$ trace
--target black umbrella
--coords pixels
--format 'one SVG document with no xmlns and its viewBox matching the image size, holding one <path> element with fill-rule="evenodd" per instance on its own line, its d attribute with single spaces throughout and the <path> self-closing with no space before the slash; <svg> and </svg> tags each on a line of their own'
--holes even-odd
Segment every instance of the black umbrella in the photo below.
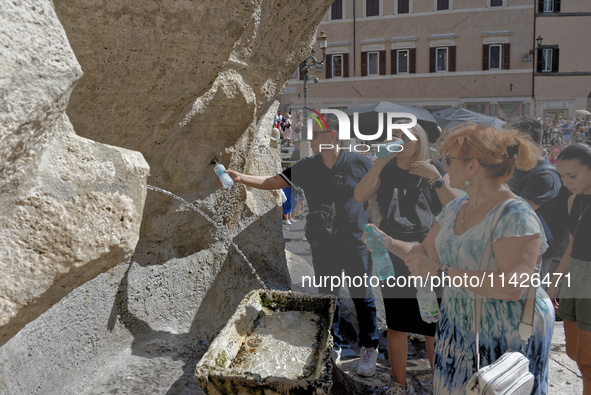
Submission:
<svg viewBox="0 0 591 395">
<path fill-rule="evenodd" d="M 472 122 L 482 126 L 491 126 L 501 131 L 505 122 L 497 118 L 461 108 L 456 109 L 447 109 L 438 111 L 432 114 L 441 128 L 450 130 L 461 124 L 468 122 Z"/>
<path fill-rule="evenodd" d="M 429 142 L 436 142 L 441 133 L 437 126 L 437 122 L 433 116 L 426 110 L 420 108 L 392 103 L 383 101 L 376 104 L 365 105 L 350 108 L 344 111 L 350 117 L 351 123 L 351 127 L 353 128 L 353 114 L 358 112 L 359 116 L 359 131 L 364 134 L 369 135 L 376 133 L 378 130 L 378 121 L 379 123 L 378 113 L 383 113 L 383 135 L 376 141 L 382 141 L 386 139 L 387 135 L 387 122 L 386 117 L 388 112 L 408 113 L 412 114 L 417 118 L 417 122 L 424 128 L 427 134 Z M 352 128 L 351 133 L 353 137 L 353 129 Z"/>
</svg>

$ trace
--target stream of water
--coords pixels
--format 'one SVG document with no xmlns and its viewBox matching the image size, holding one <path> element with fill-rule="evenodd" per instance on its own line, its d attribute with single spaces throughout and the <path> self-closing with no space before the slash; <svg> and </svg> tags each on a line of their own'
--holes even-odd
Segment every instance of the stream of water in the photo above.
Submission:
<svg viewBox="0 0 591 395">
<path fill-rule="evenodd" d="M 207 221 L 213 225 L 220 234 L 227 237 L 227 232 L 225 228 L 220 224 L 216 222 L 194 204 L 189 202 L 173 193 L 155 186 L 147 185 L 147 189 L 150 190 L 162 193 L 175 199 L 183 203 L 176 212 L 185 210 L 188 208 L 193 210 L 197 212 L 204 217 Z M 243 260 L 246 262 L 255 278 L 260 282 L 262 289 L 267 289 L 267 287 L 258 274 L 256 270 L 245 255 L 233 240 L 231 243 L 232 245 Z"/>
<path fill-rule="evenodd" d="M 185 208 L 190 208 L 201 214 L 204 218 L 218 229 L 223 231 L 223 228 L 200 209 L 192 203 L 191 203 L 169 191 L 153 186 L 147 184 L 147 189 L 159 192 L 167 195 L 183 203 L 183 205 L 176 211 L 183 211 L 187 209 Z"/>
</svg>

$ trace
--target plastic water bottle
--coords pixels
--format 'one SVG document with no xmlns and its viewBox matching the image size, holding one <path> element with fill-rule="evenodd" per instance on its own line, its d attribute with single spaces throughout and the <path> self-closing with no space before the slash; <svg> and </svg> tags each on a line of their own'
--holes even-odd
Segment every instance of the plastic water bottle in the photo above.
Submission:
<svg viewBox="0 0 591 395">
<path fill-rule="evenodd" d="M 225 168 L 222 164 L 215 162 L 214 170 L 216 174 L 220 180 L 223 186 L 228 189 L 232 187 L 233 185 L 233 181 L 230 176 L 229 174 L 225 173 Z"/>
<path fill-rule="evenodd" d="M 395 153 L 402 151 L 404 144 L 404 140 L 398 138 L 396 140 L 372 146 L 376 152 L 376 156 L 379 158 L 386 158 Z"/>
<path fill-rule="evenodd" d="M 425 281 L 425 283 L 420 286 L 418 282 L 415 284 L 417 289 L 417 299 L 421 316 L 424 321 L 428 323 L 434 323 L 440 320 L 440 313 L 439 306 L 436 293 L 430 289 L 429 285 L 429 281 Z"/>
<path fill-rule="evenodd" d="M 372 259 L 375 272 L 379 279 L 383 281 L 389 277 L 395 276 L 393 265 L 388 252 L 384 246 L 384 240 L 381 234 L 375 230 L 376 229 L 365 224 L 365 231 L 367 232 L 366 239 L 366 243 L 371 250 Z"/>
</svg>

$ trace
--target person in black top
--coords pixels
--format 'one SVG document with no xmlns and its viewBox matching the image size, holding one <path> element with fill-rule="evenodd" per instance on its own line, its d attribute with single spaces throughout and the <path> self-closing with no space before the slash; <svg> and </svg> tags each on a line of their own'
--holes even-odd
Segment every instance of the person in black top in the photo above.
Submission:
<svg viewBox="0 0 591 395">
<path fill-rule="evenodd" d="M 591 242 L 591 146 L 581 143 L 576 143 L 565 148 L 558 157 L 557 168 L 564 184 L 573 194 L 568 201 L 569 218 L 568 216 L 569 243 L 558 268 L 557 273 L 564 274 L 561 279 L 557 302 L 555 282 L 549 287 L 548 294 L 552 299 L 558 315 L 564 320 L 567 356 L 576 361 L 583 377 L 583 394 L 591 394 Z"/>
<path fill-rule="evenodd" d="M 401 152 L 392 154 L 386 158 L 377 158 L 373 166 L 355 189 L 355 199 L 363 203 L 376 195 L 381 219 L 379 226 L 389 250 L 396 277 L 403 276 L 407 278 L 411 275 L 404 261 L 411 244 L 405 242 L 421 242 L 435 222 L 436 215 L 442 210 L 442 206 L 459 196 L 449 185 L 448 177 L 440 163 L 429 161 L 429 148 L 426 133 L 419 124 L 409 130 L 418 140 L 411 140 L 399 130 L 394 130 L 393 139 L 400 137 L 406 141 Z M 410 393 L 410 384 L 406 380 L 406 364 L 408 348 L 407 337 L 408 333 L 426 335 L 426 348 L 432 365 L 433 359 L 435 323 L 427 324 L 421 318 L 416 297 L 417 290 L 411 285 L 403 288 L 384 285 L 382 289 L 388 329 L 387 340 L 390 362 L 395 383 L 391 391 L 402 390 Z"/>
<path fill-rule="evenodd" d="M 318 125 L 314 125 L 311 147 L 315 155 L 301 160 L 281 173 L 274 176 L 261 176 L 245 175 L 233 170 L 226 171 L 234 181 L 260 189 L 278 189 L 295 184 L 304 190 L 310 212 L 306 219 L 306 237 L 310 244 L 315 275 L 315 279 L 334 277 L 342 278 L 342 273 L 351 278 L 361 278 L 372 275 L 373 267 L 367 248 L 361 239 L 363 228 L 368 218 L 363 204 L 356 201 L 353 196 L 354 189 L 370 168 L 372 164 L 366 157 L 340 149 L 338 142 L 338 121 L 335 115 L 329 114 L 324 116 L 329 130 L 322 130 Z M 375 301 L 371 287 L 365 282 L 359 286 L 348 285 L 356 311 L 359 329 L 360 358 L 356 371 L 358 375 L 371 376 L 375 373 L 378 353 L 377 349 L 379 338 Z M 340 307 L 338 303 L 333 320 L 332 331 L 334 341 L 333 356 L 337 363 L 340 358 L 341 346 L 343 339 L 339 331 L 340 321 Z M 318 287 L 319 292 L 340 295 L 342 285 L 332 290 L 330 280 L 327 285 Z"/>
<path fill-rule="evenodd" d="M 548 160 L 540 156 L 537 164 L 533 169 L 527 170 L 515 169 L 513 177 L 508 181 L 508 185 L 512 192 L 522 198 L 535 210 L 543 225 L 549 247 L 543 255 L 540 277 L 550 279 L 562 256 L 568 244 L 568 239 L 566 202 L 571 193 L 562 185 L 555 166 Z M 526 116 L 521 116 L 515 120 L 505 125 L 503 129 L 514 129 L 530 137 L 536 146 L 541 147 L 541 126 L 539 121 L 532 117 Z"/>
</svg>

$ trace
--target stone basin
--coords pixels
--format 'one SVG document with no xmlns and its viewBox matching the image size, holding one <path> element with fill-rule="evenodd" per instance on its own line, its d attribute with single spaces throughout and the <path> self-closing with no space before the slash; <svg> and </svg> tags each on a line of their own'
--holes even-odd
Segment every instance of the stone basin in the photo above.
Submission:
<svg viewBox="0 0 591 395">
<path fill-rule="evenodd" d="M 336 305 L 336 298 L 328 295 L 311 295 L 294 292 L 263 290 L 254 290 L 245 296 L 230 319 L 214 340 L 205 354 L 196 367 L 195 378 L 200 387 L 208 394 L 328 394 L 331 388 L 333 363 L 331 356 L 333 342 L 330 329 Z"/>
</svg>

